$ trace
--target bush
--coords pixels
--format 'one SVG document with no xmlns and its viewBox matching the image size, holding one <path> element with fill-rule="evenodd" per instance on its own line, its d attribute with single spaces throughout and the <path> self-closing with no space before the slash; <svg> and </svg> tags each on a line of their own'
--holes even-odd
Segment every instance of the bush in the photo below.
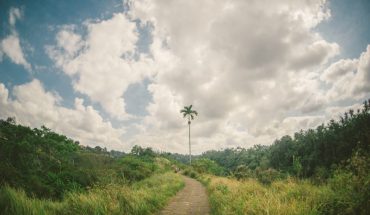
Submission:
<svg viewBox="0 0 370 215">
<path fill-rule="evenodd" d="M 191 167 L 186 168 L 183 172 L 183 174 L 190 177 L 195 179 L 198 178 L 198 173 L 194 171 Z"/>
<path fill-rule="evenodd" d="M 326 182 L 330 175 L 328 170 L 324 167 L 318 167 L 316 168 L 315 169 L 314 174 L 312 178 L 310 179 L 314 182 L 312 183 L 318 184 L 322 184 Z"/>
<path fill-rule="evenodd" d="M 328 186 L 333 190 L 333 194 L 332 198 L 328 199 L 324 207 L 320 208 L 323 214 L 366 214 L 370 209 L 369 200 L 370 202 L 370 158 L 364 154 L 362 154 L 359 152 L 355 152 L 352 158 L 349 160 L 347 165 L 336 170 L 333 176 L 329 181 Z"/>
<path fill-rule="evenodd" d="M 270 168 L 266 170 L 262 170 L 258 168 L 257 167 L 256 172 L 255 170 L 257 180 L 263 184 L 267 184 L 267 185 L 272 183 L 272 182 L 282 178 L 282 174 L 278 171 Z"/>
<path fill-rule="evenodd" d="M 122 175 L 125 179 L 127 179 L 132 182 L 135 181 L 142 180 L 152 175 L 158 167 L 151 159 L 141 158 L 137 156 L 133 156 L 129 155 L 130 156 L 126 156 L 120 160 L 120 171 Z"/>
<path fill-rule="evenodd" d="M 254 175 L 253 171 L 246 166 L 244 165 L 239 165 L 235 170 L 233 173 L 234 176 L 239 180 L 243 179 L 248 178 L 254 177 Z"/>
<path fill-rule="evenodd" d="M 223 168 L 220 166 L 214 161 L 206 158 L 201 158 L 203 159 L 198 159 L 193 162 L 192 166 L 194 169 L 196 171 L 201 174 L 206 173 L 220 176 L 225 174 L 224 168 Z"/>
</svg>

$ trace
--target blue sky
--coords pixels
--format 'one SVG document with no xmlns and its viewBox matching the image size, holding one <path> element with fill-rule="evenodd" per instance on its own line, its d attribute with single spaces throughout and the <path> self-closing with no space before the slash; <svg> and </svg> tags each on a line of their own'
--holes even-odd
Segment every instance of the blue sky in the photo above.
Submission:
<svg viewBox="0 0 370 215">
<path fill-rule="evenodd" d="M 201 114 L 195 127 L 195 151 L 199 153 L 205 150 L 239 146 L 246 147 L 256 144 L 270 144 L 273 139 L 300 129 L 316 126 L 349 107 L 356 107 L 370 94 L 367 84 L 370 80 L 368 68 L 365 64 L 368 55 L 367 46 L 370 42 L 370 29 L 367 24 L 370 19 L 370 1 L 335 0 L 323 4 L 320 0 L 309 3 L 291 3 L 284 1 L 274 3 L 281 13 L 272 12 L 265 2 L 259 3 L 237 2 L 233 3 L 209 2 L 198 5 L 188 2 L 174 1 L 171 5 L 161 1 L 133 1 L 128 4 L 116 0 L 54 1 L 4 1 L 0 2 L 0 94 L 5 102 L 0 113 L 0 117 L 15 115 L 19 122 L 32 126 L 46 125 L 79 140 L 86 145 L 100 145 L 116 149 L 127 150 L 134 144 L 153 147 L 158 150 L 183 152 L 185 132 L 182 119 L 176 115 L 180 107 L 191 103 L 198 107 Z M 266 108 L 267 100 L 276 99 L 281 96 L 287 99 L 274 101 L 275 107 Z M 52 109 L 47 113 L 25 108 L 43 107 Z M 340 84 L 354 85 L 351 89 L 341 89 Z M 51 99 L 47 104 L 37 98 Z M 302 14 L 301 19 L 296 19 L 294 14 Z M 27 94 L 21 90 L 41 93 Z M 110 40 L 100 35 L 112 36 Z M 261 116 L 260 110 L 268 112 Z M 285 11 L 286 6 L 290 7 L 290 11 Z M 99 55 L 99 50 L 107 54 Z M 106 67 L 98 68 L 100 63 Z M 14 16 L 14 23 L 9 19 Z"/>
<path fill-rule="evenodd" d="M 345 0 L 335 0 L 328 3 L 332 15 L 330 19 L 320 24 L 317 29 L 326 39 L 333 42 L 337 42 L 343 50 L 341 56 L 351 58 L 357 58 L 360 53 L 364 51 L 364 47 L 366 47 L 370 42 L 370 28 L 366 27 L 370 19 L 370 2 L 366 0 L 359 0 L 355 1 Z"/>
</svg>

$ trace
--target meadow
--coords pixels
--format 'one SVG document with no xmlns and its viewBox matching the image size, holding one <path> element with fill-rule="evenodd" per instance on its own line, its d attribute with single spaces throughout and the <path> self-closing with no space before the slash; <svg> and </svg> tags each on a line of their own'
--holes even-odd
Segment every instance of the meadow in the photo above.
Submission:
<svg viewBox="0 0 370 215">
<path fill-rule="evenodd" d="M 49 214 L 89 214 L 93 215 L 116 214 L 133 214 L 137 215 L 146 214 L 151 214 L 164 206 L 168 200 L 173 195 L 184 186 L 181 176 L 174 173 L 166 172 L 168 173 L 156 174 L 139 182 L 128 185 L 109 184 L 92 188 L 85 192 L 71 192 L 66 194 L 64 198 L 60 201 L 45 200 L 27 196 L 23 190 L 7 187 L 2 187 L 0 191 L 0 211 L 5 215 L 11 215 L 15 214 L 20 215 L 32 214 L 36 215 Z"/>
<path fill-rule="evenodd" d="M 344 188 L 336 191 L 330 184 L 322 185 L 315 185 L 309 181 L 305 180 L 299 180 L 291 178 L 283 180 L 279 180 L 266 185 L 255 179 L 238 180 L 231 178 L 211 176 L 207 175 L 200 178 L 207 186 L 209 195 L 212 214 L 218 215 L 219 214 L 275 214 L 279 215 L 320 214 L 366 214 L 369 208 L 365 205 L 361 208 L 356 201 L 360 195 Z"/>
</svg>

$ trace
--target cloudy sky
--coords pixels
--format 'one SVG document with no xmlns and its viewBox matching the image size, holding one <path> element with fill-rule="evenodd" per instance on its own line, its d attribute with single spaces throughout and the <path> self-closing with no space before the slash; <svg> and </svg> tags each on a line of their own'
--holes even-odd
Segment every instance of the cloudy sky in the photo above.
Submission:
<svg viewBox="0 0 370 215">
<path fill-rule="evenodd" d="M 241 146 L 248 147 L 257 144 L 271 144 L 275 138 L 324 123 L 349 108 L 358 108 L 364 99 L 370 98 L 370 2 L 366 0 L 282 0 L 278 1 L 256 0 L 171 0 L 105 1 L 95 0 L 73 1 L 42 1 L 2 0 L 0 4 L 0 118 L 15 116 L 18 123 L 34 127 L 45 126 L 80 141 L 82 145 L 99 146 L 127 151 L 135 144 L 164 151 L 187 153 L 187 124 L 178 111 L 185 105 L 193 104 L 199 115 L 192 124 L 193 150 L 197 154 L 207 150 Z"/>
</svg>

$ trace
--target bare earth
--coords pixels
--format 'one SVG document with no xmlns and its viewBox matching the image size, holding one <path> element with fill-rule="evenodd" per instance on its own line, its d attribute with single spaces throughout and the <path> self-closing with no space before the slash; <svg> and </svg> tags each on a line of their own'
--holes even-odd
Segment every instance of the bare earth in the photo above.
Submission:
<svg viewBox="0 0 370 215">
<path fill-rule="evenodd" d="M 207 194 L 205 189 L 202 184 L 194 179 L 184 176 L 185 186 L 183 190 L 179 191 L 177 195 L 171 199 L 169 203 L 158 215 L 209 215 L 210 211 Z"/>
</svg>

